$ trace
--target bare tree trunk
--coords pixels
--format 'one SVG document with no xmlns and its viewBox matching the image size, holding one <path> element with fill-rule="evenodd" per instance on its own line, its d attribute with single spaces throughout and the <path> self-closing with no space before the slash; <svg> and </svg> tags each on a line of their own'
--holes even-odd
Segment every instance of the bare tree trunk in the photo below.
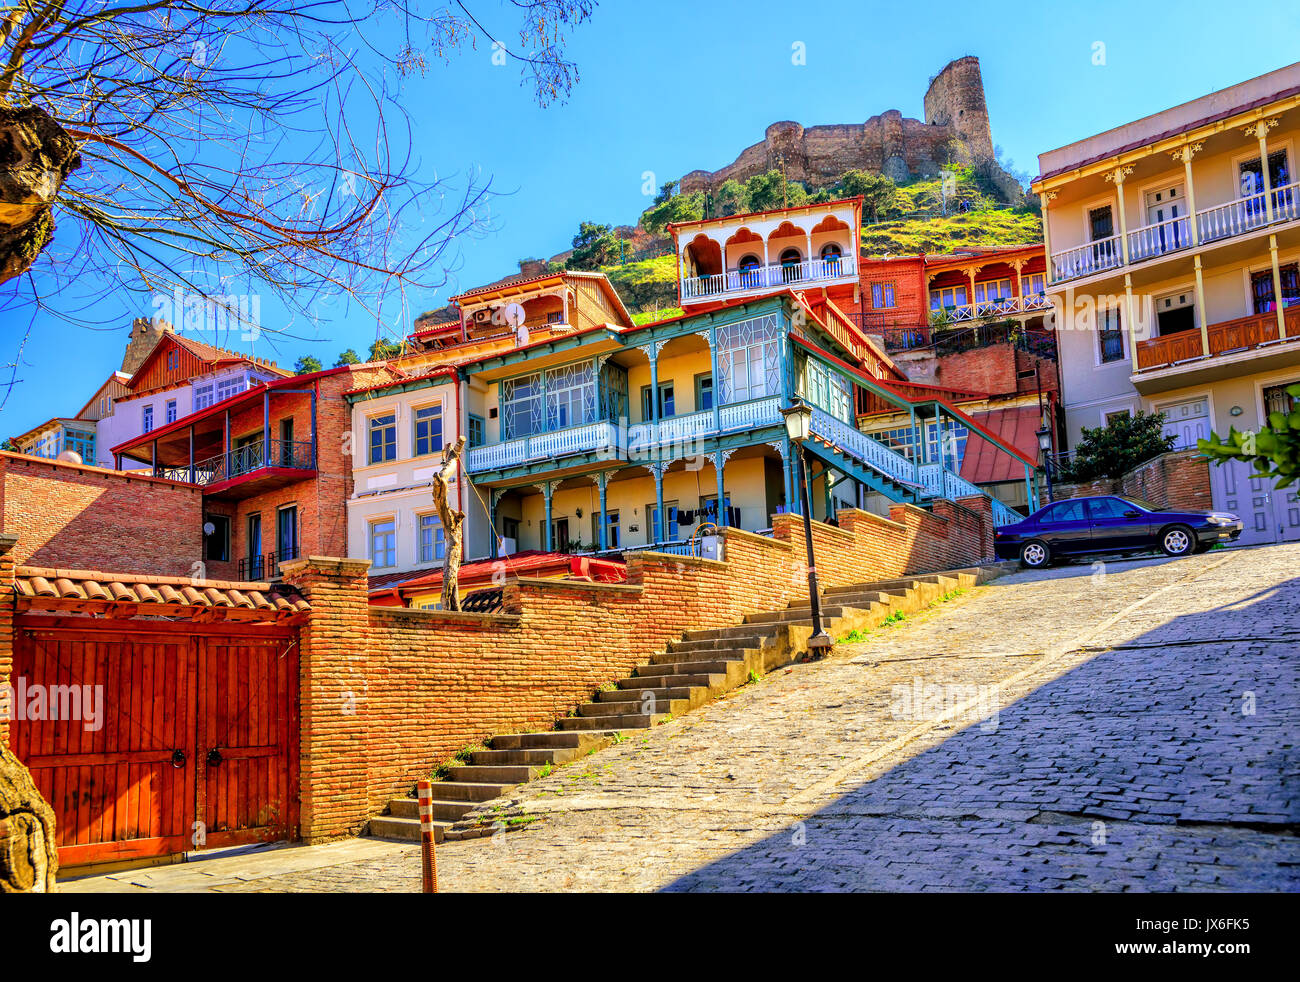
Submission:
<svg viewBox="0 0 1300 982">
<path fill-rule="evenodd" d="M 450 485 L 456 474 L 466 441 L 462 434 L 453 447 L 444 448 L 441 466 L 435 476 L 433 486 L 433 496 L 444 531 L 445 545 L 444 571 L 441 602 L 443 610 L 459 611 L 461 607 L 458 579 L 461 561 L 464 513 L 452 506 L 450 498 Z"/>
<path fill-rule="evenodd" d="M 0 283 L 21 275 L 29 269 L 53 236 L 54 226 L 51 209 L 68 173 L 80 167 L 81 161 L 76 142 L 40 108 L 30 106 L 18 108 L 0 106 Z"/>
<path fill-rule="evenodd" d="M 0 893 L 54 892 L 58 865 L 54 812 L 41 796 L 29 772 L 4 743 L 0 743 Z"/>
</svg>

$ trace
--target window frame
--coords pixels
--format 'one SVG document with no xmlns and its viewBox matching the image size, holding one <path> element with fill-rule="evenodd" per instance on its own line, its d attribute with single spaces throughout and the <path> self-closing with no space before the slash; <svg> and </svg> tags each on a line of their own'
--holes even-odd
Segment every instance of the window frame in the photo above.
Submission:
<svg viewBox="0 0 1300 982">
<path fill-rule="evenodd" d="M 367 465 L 376 465 L 390 463 L 397 459 L 397 412 L 396 407 L 367 416 Z M 376 457 L 375 433 L 388 430 L 391 434 L 391 457 L 386 455 L 390 442 L 387 438 L 381 438 L 379 445 L 380 457 Z M 389 423 L 380 423 L 385 419 L 390 419 Z"/>
<path fill-rule="evenodd" d="M 441 452 L 445 446 L 445 421 L 442 401 L 438 401 L 412 407 L 412 457 L 430 456 Z M 422 439 L 432 444 L 434 435 L 429 431 L 422 437 L 420 433 L 421 424 L 428 424 L 436 418 L 437 423 L 437 446 L 422 451 L 420 448 Z M 436 415 L 422 418 L 420 414 L 432 410 L 436 410 Z"/>
<path fill-rule="evenodd" d="M 395 514 L 384 517 L 373 517 L 367 520 L 367 553 L 373 569 L 388 569 L 395 568 L 397 564 L 397 522 Z M 384 559 L 392 561 L 380 562 L 376 559 L 376 547 L 377 535 L 384 535 L 387 539 L 384 548 Z M 387 526 L 388 530 L 384 532 L 379 532 L 380 526 Z"/>
</svg>

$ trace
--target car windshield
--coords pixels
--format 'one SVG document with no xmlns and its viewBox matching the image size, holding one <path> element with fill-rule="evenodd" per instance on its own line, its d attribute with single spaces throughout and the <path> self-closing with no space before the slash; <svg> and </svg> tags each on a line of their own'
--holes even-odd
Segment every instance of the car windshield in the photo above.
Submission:
<svg viewBox="0 0 1300 982">
<path fill-rule="evenodd" d="M 1124 496 L 1122 500 L 1126 501 L 1148 512 L 1158 512 L 1162 510 L 1159 506 L 1143 499 L 1130 496 Z"/>
</svg>

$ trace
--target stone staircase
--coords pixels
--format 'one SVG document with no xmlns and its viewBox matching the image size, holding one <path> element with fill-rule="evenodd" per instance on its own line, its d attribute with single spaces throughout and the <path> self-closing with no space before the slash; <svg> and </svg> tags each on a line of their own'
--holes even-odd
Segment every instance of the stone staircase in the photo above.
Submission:
<svg viewBox="0 0 1300 982">
<path fill-rule="evenodd" d="M 511 827 L 501 805 L 492 803 L 512 788 L 613 743 L 618 732 L 652 727 L 672 716 L 693 710 L 758 676 L 805 657 L 807 640 L 812 634 L 810 604 L 806 598 L 780 610 L 747 614 L 739 625 L 686 632 L 623 679 L 576 708 L 576 714 L 560 720 L 555 731 L 493 736 L 488 749 L 471 753 L 467 764 L 448 767 L 446 779 L 434 783 L 435 841 L 478 837 Z M 970 588 L 1004 572 L 1005 564 L 825 589 L 821 612 L 825 629 L 833 637 L 875 627 L 895 613 L 920 611 L 951 591 Z M 371 819 L 368 832 L 376 837 L 419 841 L 418 800 L 406 797 L 391 799 L 386 814 Z"/>
</svg>

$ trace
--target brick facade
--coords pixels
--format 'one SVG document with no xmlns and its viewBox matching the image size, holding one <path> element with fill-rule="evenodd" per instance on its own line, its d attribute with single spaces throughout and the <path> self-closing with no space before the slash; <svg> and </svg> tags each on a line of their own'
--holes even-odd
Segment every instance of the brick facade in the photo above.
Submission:
<svg viewBox="0 0 1300 982">
<path fill-rule="evenodd" d="M 1053 485 L 1054 500 L 1097 495 L 1116 494 L 1128 495 L 1149 501 L 1163 508 L 1179 510 L 1213 510 L 1209 463 L 1193 449 L 1165 453 L 1127 472 L 1118 480 L 1102 478 L 1087 482 Z"/>
<path fill-rule="evenodd" d="M 66 568 L 89 568 L 162 575 L 192 575 L 194 564 L 202 558 L 202 495 L 196 488 L 164 480 L 9 453 L 0 453 L 0 531 L 19 537 L 11 558 L 17 563 Z"/>
<path fill-rule="evenodd" d="M 526 579 L 506 581 L 502 614 L 476 614 L 366 607 L 364 561 L 311 558 L 288 565 L 285 577 L 307 593 L 314 610 L 302 637 L 302 714 L 303 836 L 311 841 L 355 833 L 392 795 L 405 793 L 415 780 L 463 747 L 502 732 L 548 729 L 603 684 L 620 676 L 686 630 L 737 624 L 745 613 L 779 608 L 806 594 L 802 520 L 796 515 L 775 515 L 772 539 L 727 528 L 724 562 L 642 553 L 628 555 L 626 584 Z M 992 555 L 992 516 L 985 498 L 936 503 L 934 514 L 905 504 L 893 507 L 890 520 L 849 508 L 839 513 L 840 528 L 813 523 L 819 578 L 827 587 L 972 564 Z"/>
</svg>

